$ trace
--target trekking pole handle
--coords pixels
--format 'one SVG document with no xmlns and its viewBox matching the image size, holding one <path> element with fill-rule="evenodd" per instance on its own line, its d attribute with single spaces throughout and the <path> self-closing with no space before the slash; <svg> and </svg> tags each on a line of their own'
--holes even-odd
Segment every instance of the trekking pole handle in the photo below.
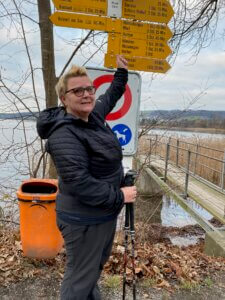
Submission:
<svg viewBox="0 0 225 300">
<path fill-rule="evenodd" d="M 126 212 L 125 225 L 126 227 L 126 223 L 131 223 L 127 225 L 129 226 L 130 224 L 130 230 L 133 231 L 134 231 L 134 207 L 133 203 L 126 203 Z M 124 186 L 133 186 L 134 184 L 135 179 L 137 176 L 137 172 L 133 170 L 130 170 L 126 173 L 124 181 Z"/>
<path fill-rule="evenodd" d="M 135 179 L 137 176 L 137 172 L 133 170 L 129 170 L 126 174 L 124 180 L 124 186 L 133 186 L 134 184 Z"/>
</svg>

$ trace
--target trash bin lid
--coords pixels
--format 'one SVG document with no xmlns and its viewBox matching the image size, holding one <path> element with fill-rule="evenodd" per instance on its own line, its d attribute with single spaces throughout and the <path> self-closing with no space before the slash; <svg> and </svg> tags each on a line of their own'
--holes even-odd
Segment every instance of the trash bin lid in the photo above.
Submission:
<svg viewBox="0 0 225 300">
<path fill-rule="evenodd" d="M 33 200 L 34 201 L 42 201 L 51 202 L 56 199 L 56 197 L 58 190 L 58 181 L 54 179 L 45 179 L 34 178 L 27 180 L 23 181 L 17 192 L 17 196 L 18 200 L 25 201 Z"/>
</svg>

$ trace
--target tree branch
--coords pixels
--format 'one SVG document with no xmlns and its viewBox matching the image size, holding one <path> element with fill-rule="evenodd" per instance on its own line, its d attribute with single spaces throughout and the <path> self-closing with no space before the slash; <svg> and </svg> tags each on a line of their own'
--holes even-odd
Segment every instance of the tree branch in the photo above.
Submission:
<svg viewBox="0 0 225 300">
<path fill-rule="evenodd" d="M 93 31 L 94 30 L 90 30 L 86 36 L 79 44 L 75 49 L 67 62 L 61 72 L 59 76 L 60 77 L 62 76 L 69 64 L 75 55 L 81 47 L 86 41 L 89 37 Z"/>
</svg>

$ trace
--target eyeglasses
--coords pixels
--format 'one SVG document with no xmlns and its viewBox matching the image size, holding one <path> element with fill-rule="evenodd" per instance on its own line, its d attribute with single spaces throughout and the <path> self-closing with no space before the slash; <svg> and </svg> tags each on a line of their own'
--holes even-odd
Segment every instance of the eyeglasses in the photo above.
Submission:
<svg viewBox="0 0 225 300">
<path fill-rule="evenodd" d="M 86 88 L 82 87 L 79 87 L 71 89 L 65 92 L 66 93 L 72 92 L 74 94 L 78 97 L 82 97 L 84 95 L 85 91 L 87 91 L 89 95 L 94 95 L 96 91 L 96 87 L 94 86 L 87 86 Z"/>
</svg>

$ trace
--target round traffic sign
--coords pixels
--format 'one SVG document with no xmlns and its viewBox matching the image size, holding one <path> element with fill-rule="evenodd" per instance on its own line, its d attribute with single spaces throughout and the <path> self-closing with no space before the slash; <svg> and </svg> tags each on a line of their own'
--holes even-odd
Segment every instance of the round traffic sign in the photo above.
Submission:
<svg viewBox="0 0 225 300">
<path fill-rule="evenodd" d="M 127 125 L 123 124 L 116 124 L 112 129 L 112 130 L 116 135 L 119 141 L 121 146 L 127 145 L 130 141 L 132 137 L 132 133 L 130 129 Z"/>
<path fill-rule="evenodd" d="M 112 112 L 110 113 L 106 116 L 106 120 L 111 121 L 116 120 L 122 117 L 129 111 L 132 101 L 132 96 L 131 91 L 128 85 L 126 83 L 126 90 L 124 94 L 124 102 L 120 109 L 119 108 L 116 112 Z M 114 77 L 113 75 L 101 75 L 103 76 L 98 77 L 94 80 L 93 84 L 96 88 L 97 89 L 103 84 L 112 82 L 112 81 Z"/>
</svg>

